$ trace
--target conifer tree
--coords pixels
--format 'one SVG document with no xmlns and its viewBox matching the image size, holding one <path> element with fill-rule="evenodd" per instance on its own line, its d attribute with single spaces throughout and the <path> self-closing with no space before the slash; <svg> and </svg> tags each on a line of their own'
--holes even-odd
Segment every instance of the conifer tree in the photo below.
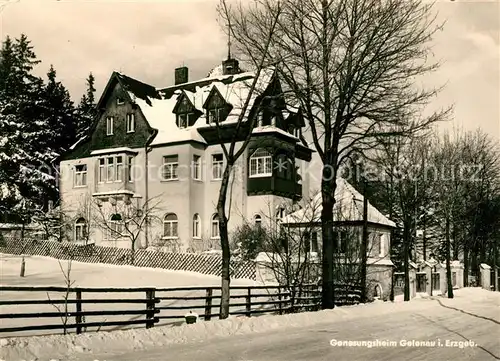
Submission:
<svg viewBox="0 0 500 361">
<path fill-rule="evenodd" d="M 55 188 L 54 178 L 49 174 L 50 163 L 56 155 L 51 148 L 46 145 L 47 129 L 50 129 L 46 115 L 42 111 L 44 89 L 43 80 L 32 74 L 34 68 L 39 62 L 27 37 L 23 34 L 13 41 L 8 37 L 3 43 L 0 52 L 0 146 L 0 201 L 1 205 L 0 216 L 3 220 L 18 221 L 19 216 L 23 213 L 23 223 L 26 219 L 25 205 L 30 203 L 29 210 L 42 206 L 48 195 L 54 194 Z"/>
<path fill-rule="evenodd" d="M 86 91 L 82 97 L 79 105 L 77 110 L 78 116 L 77 135 L 77 139 L 79 139 L 87 134 L 91 126 L 93 121 L 97 114 L 95 98 L 95 92 L 96 90 L 94 85 L 95 79 L 91 72 L 86 80 L 87 87 Z"/>
</svg>

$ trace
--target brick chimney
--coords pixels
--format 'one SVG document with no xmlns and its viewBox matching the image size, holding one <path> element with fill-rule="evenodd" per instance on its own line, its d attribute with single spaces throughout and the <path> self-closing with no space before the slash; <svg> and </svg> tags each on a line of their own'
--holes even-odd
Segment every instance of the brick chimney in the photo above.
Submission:
<svg viewBox="0 0 500 361">
<path fill-rule="evenodd" d="M 175 69 L 175 85 L 183 84 L 188 82 L 188 67 L 184 66 L 180 67 Z"/>
</svg>

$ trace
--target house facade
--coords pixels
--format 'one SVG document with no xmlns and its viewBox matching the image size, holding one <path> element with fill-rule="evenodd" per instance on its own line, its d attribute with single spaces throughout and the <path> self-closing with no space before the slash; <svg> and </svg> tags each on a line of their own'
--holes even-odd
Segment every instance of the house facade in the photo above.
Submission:
<svg viewBox="0 0 500 361">
<path fill-rule="evenodd" d="M 335 265 L 335 275 L 339 283 L 347 283 L 352 281 L 354 273 L 359 272 L 360 263 L 360 250 L 363 234 L 364 216 L 364 197 L 351 185 L 344 178 L 338 178 L 335 194 L 334 219 Z M 396 224 L 385 216 L 367 201 L 367 223 L 368 227 L 367 262 L 367 284 L 369 288 L 369 294 L 374 297 L 388 299 L 391 290 L 392 274 L 394 265 L 390 258 L 391 234 Z M 282 221 L 282 226 L 297 229 L 307 229 L 307 251 L 319 261 L 322 247 L 321 226 L 321 193 L 312 198 L 307 206 L 285 217 Z"/>
<path fill-rule="evenodd" d="M 130 247 L 131 238 L 136 248 L 159 247 L 178 252 L 199 251 L 217 248 L 219 235 L 216 205 L 226 160 L 221 144 L 235 143 L 236 151 L 249 136 L 249 143 L 231 172 L 227 208 L 231 230 L 245 222 L 260 222 L 265 218 L 262 213 L 266 208 L 279 209 L 282 203 L 307 197 L 309 181 L 307 173 L 301 173 L 311 159 L 312 153 L 302 135 L 304 121 L 300 110 L 285 103 L 279 80 L 272 68 L 263 69 L 258 76 L 252 72 L 242 72 L 236 59 L 228 59 L 209 73 L 207 78 L 189 82 L 187 67 L 175 69 L 175 84 L 164 88 L 158 88 L 116 72 L 112 74 L 97 104 L 99 115 L 86 137 L 78 141 L 60 162 L 60 189 L 62 210 L 73 225 L 73 239 L 78 242 L 88 241 L 101 245 L 119 247 Z M 149 214 L 148 221 L 137 225 L 137 237 L 128 237 L 129 226 L 141 218 L 141 214 Z M 242 114 L 247 99 L 246 112 Z M 129 216 L 130 208 L 135 216 Z M 250 92 L 253 83 L 255 91 Z"/>
</svg>

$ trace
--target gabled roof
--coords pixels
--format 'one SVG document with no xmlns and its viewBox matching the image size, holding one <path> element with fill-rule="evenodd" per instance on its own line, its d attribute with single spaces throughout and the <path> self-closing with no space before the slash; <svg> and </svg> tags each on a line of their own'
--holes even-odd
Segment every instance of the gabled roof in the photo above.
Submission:
<svg viewBox="0 0 500 361">
<path fill-rule="evenodd" d="M 256 72 L 247 72 L 231 75 L 221 75 L 219 71 L 212 73 L 209 77 L 194 81 L 162 88 L 158 88 L 117 72 L 113 72 L 104 90 L 98 103 L 98 108 L 102 109 L 110 93 L 118 82 L 123 89 L 128 100 L 137 104 L 145 117 L 150 127 L 158 131 L 150 144 L 151 146 L 188 141 L 206 143 L 205 139 L 201 136 L 197 129 L 201 128 L 208 129 L 216 126 L 207 124 L 204 105 L 211 93 L 218 92 L 223 99 L 232 107 L 226 119 L 220 125 L 225 126 L 237 122 L 254 80 L 256 76 Z M 255 90 L 252 94 L 244 117 L 247 119 L 254 105 L 263 93 L 275 84 L 275 67 L 263 68 L 257 80 Z M 187 128 L 180 129 L 176 123 L 176 116 L 174 112 L 181 96 L 185 96 L 200 115 L 193 125 Z M 299 113 L 300 109 L 288 108 L 283 110 L 283 116 L 288 117 Z M 301 140 L 287 133 L 291 137 L 297 142 Z M 74 146 L 80 146 L 83 140 L 79 140 Z M 268 127 L 263 131 L 268 132 L 273 130 Z M 257 134 L 260 129 L 254 129 Z M 273 129 L 279 132 L 278 127 Z"/>
<path fill-rule="evenodd" d="M 213 86 L 210 91 L 210 92 L 203 103 L 202 108 L 206 109 L 208 105 L 208 104 L 212 97 L 217 96 L 224 101 L 225 101 L 224 97 L 220 93 L 217 87 L 215 86 Z"/>
<path fill-rule="evenodd" d="M 116 73 L 117 77 L 121 84 L 124 89 L 125 90 L 133 94 L 137 98 L 144 99 L 147 103 L 148 99 L 162 99 L 156 88 L 151 85 L 142 82 L 138 80 L 132 78 L 120 73 Z"/>
<path fill-rule="evenodd" d="M 109 94 L 113 89 L 116 83 L 119 82 L 123 89 L 133 96 L 130 100 L 133 100 L 133 98 L 138 98 L 142 99 L 147 102 L 151 99 L 160 99 L 161 97 L 154 86 L 147 84 L 118 72 L 114 71 L 111 76 L 97 104 L 98 109 L 102 108 Z"/>
<path fill-rule="evenodd" d="M 218 75 L 187 83 L 177 85 L 157 90 L 162 99 L 151 98 L 147 99 L 138 98 L 134 100 L 141 109 L 150 126 L 158 130 L 158 134 L 151 143 L 152 146 L 188 140 L 206 143 L 204 139 L 196 129 L 214 127 L 216 126 L 207 124 L 204 105 L 210 94 L 217 91 L 225 101 L 232 106 L 230 113 L 221 125 L 236 123 L 246 100 L 252 83 L 256 75 L 253 71 L 233 75 Z M 186 96 L 201 115 L 192 126 L 184 129 L 179 129 L 176 124 L 175 115 L 173 111 L 181 95 Z M 248 116 L 256 100 L 270 85 L 275 74 L 275 69 L 271 67 L 262 70 L 256 83 L 256 90 L 252 93 L 245 117 Z"/>
<path fill-rule="evenodd" d="M 344 179 L 340 177 L 337 180 L 337 187 L 335 193 L 335 198 L 336 202 L 334 208 L 334 221 L 341 222 L 363 221 L 363 196 L 351 185 Z M 322 199 L 320 192 L 305 207 L 285 217 L 282 221 L 283 224 L 310 223 L 318 223 L 321 221 Z M 371 224 L 376 224 L 389 227 L 396 227 L 396 224 L 381 213 L 381 212 L 368 202 L 368 222 Z"/>
<path fill-rule="evenodd" d="M 192 108 L 196 108 L 195 107 L 189 96 L 187 96 L 186 92 L 182 91 L 178 98 L 178 100 L 176 104 L 172 110 L 173 113 L 177 113 L 178 108 L 181 104 L 182 98 L 185 98 Z"/>
</svg>

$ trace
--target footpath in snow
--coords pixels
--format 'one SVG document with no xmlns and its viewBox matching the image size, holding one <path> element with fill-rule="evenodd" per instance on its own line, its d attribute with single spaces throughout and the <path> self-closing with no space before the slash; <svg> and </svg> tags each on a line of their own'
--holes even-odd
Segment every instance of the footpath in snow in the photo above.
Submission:
<svg viewBox="0 0 500 361">
<path fill-rule="evenodd" d="M 432 299 L 416 299 L 410 302 L 376 302 L 371 304 L 343 307 L 332 310 L 285 315 L 270 315 L 250 318 L 240 317 L 204 322 L 176 327 L 157 327 L 150 329 L 135 329 L 110 332 L 86 333 L 79 335 L 56 335 L 1 339 L 1 359 L 6 361 L 27 360 L 69 360 L 74 354 L 89 355 L 89 361 L 92 354 L 114 353 L 145 349 L 173 344 L 204 341 L 216 337 L 223 337 L 260 332 L 264 332 L 291 327 L 305 327 L 320 324 L 384 314 L 391 314 L 399 312 L 409 312 L 431 308 L 439 312 L 439 308 L 435 307 L 439 301 L 444 306 L 461 308 L 465 306 L 469 311 L 472 307 L 479 312 L 482 303 L 497 305 L 500 312 L 500 293 L 488 291 L 476 288 L 458 290 L 454 299 L 439 297 Z"/>
</svg>

